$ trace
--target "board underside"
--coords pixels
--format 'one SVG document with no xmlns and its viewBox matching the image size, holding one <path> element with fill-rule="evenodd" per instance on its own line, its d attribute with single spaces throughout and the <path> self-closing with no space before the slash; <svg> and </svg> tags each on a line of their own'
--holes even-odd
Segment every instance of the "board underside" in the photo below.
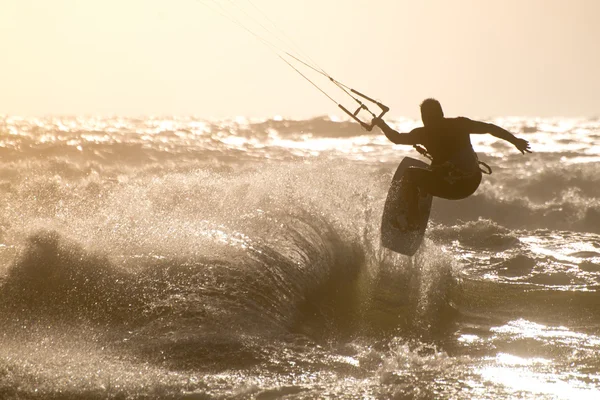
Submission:
<svg viewBox="0 0 600 400">
<path fill-rule="evenodd" d="M 428 222 L 432 203 L 432 196 L 427 193 L 423 193 L 419 192 L 418 199 L 419 203 L 418 208 L 417 225 L 411 229 L 407 226 L 407 214 L 409 209 L 412 209 L 409 204 L 404 204 L 402 200 L 407 198 L 406 192 L 412 189 L 402 178 L 406 170 L 411 167 L 429 168 L 425 162 L 409 157 L 405 157 L 398 167 L 395 173 L 390 186 L 384 207 L 381 226 L 381 242 L 382 246 L 401 254 L 410 256 L 414 255 L 422 243 Z"/>
</svg>

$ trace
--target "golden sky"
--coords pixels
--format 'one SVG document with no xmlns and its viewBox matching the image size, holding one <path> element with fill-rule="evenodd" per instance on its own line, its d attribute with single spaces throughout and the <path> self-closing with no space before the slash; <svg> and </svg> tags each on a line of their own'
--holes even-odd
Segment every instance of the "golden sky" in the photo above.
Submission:
<svg viewBox="0 0 600 400">
<path fill-rule="evenodd" d="M 238 19 L 257 34 L 268 39 L 288 37 L 311 58 L 335 78 L 390 105 L 392 116 L 418 116 L 418 103 L 428 96 L 440 99 L 447 114 L 480 117 L 511 115 L 536 116 L 600 116 L 600 0 L 253 0 L 0 0 L 0 114 L 37 115 L 108 115 L 195 115 L 200 117 L 273 116 L 305 117 L 329 114 L 341 115 L 338 108 L 249 33 L 213 11 L 218 10 Z M 255 5 L 286 33 L 270 34 L 256 25 L 248 15 L 257 15 Z M 325 90 L 350 108 L 355 106 L 339 89 L 325 84 Z"/>
</svg>

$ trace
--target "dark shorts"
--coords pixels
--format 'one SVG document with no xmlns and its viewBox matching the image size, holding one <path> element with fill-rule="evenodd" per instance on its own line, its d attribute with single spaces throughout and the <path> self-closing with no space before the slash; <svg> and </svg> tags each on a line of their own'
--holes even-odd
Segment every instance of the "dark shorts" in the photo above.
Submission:
<svg viewBox="0 0 600 400">
<path fill-rule="evenodd" d="M 415 167 L 410 167 L 405 174 L 406 179 L 412 182 L 420 188 L 437 197 L 453 200 L 463 199 L 473 194 L 481 183 L 482 175 L 480 170 L 467 174 L 458 171 L 446 168 L 439 168 L 427 169 Z"/>
</svg>

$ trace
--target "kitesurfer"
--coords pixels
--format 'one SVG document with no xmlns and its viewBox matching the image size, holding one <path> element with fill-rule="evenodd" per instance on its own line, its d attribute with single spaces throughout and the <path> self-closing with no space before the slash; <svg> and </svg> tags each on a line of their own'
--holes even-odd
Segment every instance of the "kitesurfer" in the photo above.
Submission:
<svg viewBox="0 0 600 400">
<path fill-rule="evenodd" d="M 445 118 L 441 105 L 437 100 L 430 98 L 423 101 L 420 107 L 423 126 L 415 129 L 408 133 L 401 133 L 391 128 L 380 118 L 373 118 L 373 124 L 381 129 L 388 139 L 394 143 L 416 146 L 420 145 L 424 146 L 432 161 L 429 168 L 410 167 L 403 176 L 402 182 L 416 189 L 407 192 L 409 197 L 404 200 L 408 206 L 408 215 L 417 217 L 418 198 L 418 188 L 434 196 L 452 200 L 463 199 L 473 194 L 480 184 L 482 177 L 479 160 L 472 147 L 469 134 L 480 134 L 487 133 L 511 143 L 524 154 L 531 152 L 529 142 L 523 139 L 518 138 L 506 130 L 494 124 L 472 120 L 464 117 L 450 118 Z M 417 222 L 408 220 L 411 226 Z"/>
</svg>

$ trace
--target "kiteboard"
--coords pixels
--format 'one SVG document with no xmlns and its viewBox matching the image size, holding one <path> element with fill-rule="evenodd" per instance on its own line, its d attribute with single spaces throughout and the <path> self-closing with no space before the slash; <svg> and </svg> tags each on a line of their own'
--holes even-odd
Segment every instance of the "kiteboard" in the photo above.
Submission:
<svg viewBox="0 0 600 400">
<path fill-rule="evenodd" d="M 390 186 L 384 207 L 381 226 L 381 242 L 382 246 L 401 254 L 409 256 L 414 255 L 422 243 L 428 222 L 432 203 L 432 197 L 429 193 L 423 192 L 419 189 L 412 188 L 406 183 L 406 179 L 402 179 L 405 172 L 409 167 L 415 167 L 428 168 L 429 166 L 425 162 L 409 157 L 405 157 L 398 167 L 395 173 Z M 402 199 L 407 198 L 406 194 L 410 189 L 419 191 L 418 196 L 418 214 L 412 227 L 408 225 L 408 210 L 413 208 L 409 204 L 405 204 Z"/>
</svg>

